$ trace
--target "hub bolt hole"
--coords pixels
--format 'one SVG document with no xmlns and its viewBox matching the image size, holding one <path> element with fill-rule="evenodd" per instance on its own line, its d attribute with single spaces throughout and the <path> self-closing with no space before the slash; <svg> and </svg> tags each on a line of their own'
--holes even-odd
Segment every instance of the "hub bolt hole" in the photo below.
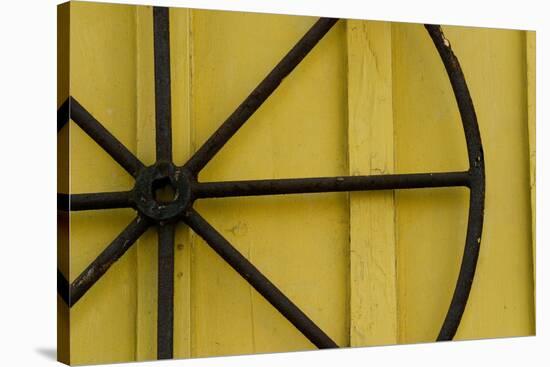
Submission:
<svg viewBox="0 0 550 367">
<path fill-rule="evenodd" d="M 171 181 L 169 177 L 161 177 L 153 180 L 152 185 L 152 191 L 154 199 L 159 203 L 169 203 L 175 200 L 177 196 L 177 192 L 176 188 Z"/>
</svg>

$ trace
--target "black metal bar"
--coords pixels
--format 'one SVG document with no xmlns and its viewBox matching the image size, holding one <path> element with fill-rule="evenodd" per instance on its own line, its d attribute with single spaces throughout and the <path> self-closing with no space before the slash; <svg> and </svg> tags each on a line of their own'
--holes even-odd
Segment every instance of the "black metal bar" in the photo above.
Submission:
<svg viewBox="0 0 550 367">
<path fill-rule="evenodd" d="M 170 45 L 169 22 L 169 8 L 165 7 L 153 7 L 154 45 L 155 94 L 156 134 L 156 152 L 157 160 L 161 160 L 172 161 L 172 156 L 171 108 L 171 90 L 170 61 Z"/>
<path fill-rule="evenodd" d="M 173 308 L 174 298 L 174 247 L 175 223 L 167 223 L 158 225 L 158 282 L 157 345 L 157 359 L 169 359 L 173 358 L 173 322 L 174 312 Z"/>
<path fill-rule="evenodd" d="M 70 195 L 61 193 L 57 193 L 57 210 L 60 211 L 68 212 L 70 209 Z"/>
<path fill-rule="evenodd" d="M 469 297 L 476 270 L 482 235 L 485 192 L 485 177 L 484 158 L 481 138 L 474 106 L 467 86 L 466 81 L 458 60 L 451 48 L 450 42 L 445 37 L 439 25 L 424 25 L 428 32 L 443 62 L 453 89 L 461 117 L 465 135 L 470 166 L 471 184 L 468 225 L 464 251 L 459 274 L 450 306 L 436 341 L 452 340 L 458 328 Z"/>
<path fill-rule="evenodd" d="M 196 211 L 191 208 L 186 214 L 183 220 L 215 251 L 232 267 L 305 336 L 315 345 L 319 348 L 338 348 L 337 344 L 325 333 L 304 313 L 288 298 L 266 277 L 249 261 L 240 253 Z"/>
<path fill-rule="evenodd" d="M 111 192 L 95 193 L 73 194 L 70 195 L 66 194 L 58 193 L 57 196 L 58 210 L 69 211 L 96 210 L 101 209 L 124 208 L 128 208 L 133 207 L 133 202 L 131 194 L 131 191 L 126 191 L 122 192 Z"/>
<path fill-rule="evenodd" d="M 58 108 L 57 113 L 57 132 L 58 132 L 68 123 L 69 119 L 69 103 L 70 105 L 69 98 L 64 101 L 64 103 Z"/>
<path fill-rule="evenodd" d="M 386 175 L 354 176 L 309 178 L 281 179 L 220 182 L 197 183 L 194 187 L 194 195 L 198 198 L 207 198 L 241 196 L 273 195 L 288 194 L 334 192 L 376 190 L 404 189 L 463 186 L 468 186 L 470 181 L 470 172 L 444 172 L 439 173 L 396 174 Z"/>
<path fill-rule="evenodd" d="M 157 334 L 157 359 L 171 359 L 173 356 L 174 334 L 174 248 L 175 223 L 167 223 L 158 225 L 158 273 Z"/>
<path fill-rule="evenodd" d="M 147 219 L 137 216 L 105 249 L 71 284 L 70 295 L 70 306 L 76 304 L 81 298 L 103 275 L 133 244 L 147 229 L 150 224 Z"/>
<path fill-rule="evenodd" d="M 58 268 L 57 271 L 57 291 L 60 296 L 67 305 L 69 305 L 69 286 L 70 288 L 68 281 Z"/>
<path fill-rule="evenodd" d="M 70 97 L 70 118 L 78 125 L 95 141 L 116 161 L 128 172 L 133 176 L 136 177 L 139 171 L 144 167 L 143 163 L 118 140 L 73 97 Z"/>
<path fill-rule="evenodd" d="M 253 114 L 272 93 L 279 85 L 282 81 L 305 57 L 332 27 L 339 20 L 331 18 L 320 18 L 312 27 L 284 57 L 266 77 L 225 121 L 195 153 L 184 166 L 194 174 L 197 174 Z"/>
<path fill-rule="evenodd" d="M 436 341 L 445 341 L 453 339 L 460 324 L 462 316 L 466 307 L 473 282 L 477 265 L 480 247 L 483 222 L 483 216 L 484 198 L 483 187 L 476 185 L 471 189 L 470 196 L 470 202 L 468 224 L 464 252 L 458 277 L 451 302 L 438 336 Z"/>
</svg>

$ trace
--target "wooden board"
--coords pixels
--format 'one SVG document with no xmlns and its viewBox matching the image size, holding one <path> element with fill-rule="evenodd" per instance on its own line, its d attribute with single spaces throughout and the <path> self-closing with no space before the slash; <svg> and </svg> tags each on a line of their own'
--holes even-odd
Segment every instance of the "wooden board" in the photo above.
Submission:
<svg viewBox="0 0 550 367">
<path fill-rule="evenodd" d="M 391 344 L 397 343 L 397 302 L 394 191 L 350 193 L 350 312 L 351 316 L 350 333 L 352 346 Z M 350 175 L 389 174 L 394 173 L 394 136 L 392 90 L 392 23 L 351 20 L 347 22 L 348 72 L 348 131 L 349 171 Z"/>
<path fill-rule="evenodd" d="M 106 128 L 133 152 L 137 152 L 136 125 L 136 28 L 135 7 L 123 5 L 101 5 L 90 3 L 71 3 L 71 39 L 70 56 L 71 66 L 70 93 L 100 120 Z M 132 247 L 71 310 L 71 364 L 117 362 L 134 360 L 136 353 L 136 280 L 136 247 Z M 70 130 L 71 158 L 70 163 L 71 193 L 79 193 L 124 190 L 133 188 L 133 179 L 89 137 L 71 121 Z M 84 269 L 135 216 L 130 208 L 117 210 L 76 212 L 70 214 L 70 281 L 74 280 Z"/>
<path fill-rule="evenodd" d="M 349 227 L 347 194 L 321 194 L 296 196 L 206 200 L 197 204 L 198 211 L 340 345 L 348 345 L 348 245 Z M 198 178 L 203 181 L 219 180 L 327 176 L 341 175 L 347 173 L 346 135 L 346 84 L 345 23 L 338 23 L 247 123 L 206 167 Z M 314 22 L 315 18 L 204 11 L 193 11 L 191 28 L 193 56 L 192 61 L 192 116 L 195 148 L 202 143 L 240 103 Z M 313 345 L 196 236 L 193 247 L 192 282 L 192 334 L 194 355 L 201 356 L 312 349 Z"/>
<path fill-rule="evenodd" d="M 531 209 L 531 215 L 533 266 L 533 280 L 534 284 L 533 288 L 535 307 L 536 309 L 536 218 L 536 34 L 533 30 L 525 32 L 526 40 L 526 67 L 527 89 L 527 105 L 528 133 L 530 172 Z"/>
<path fill-rule="evenodd" d="M 534 332 L 529 165 L 529 150 L 527 136 L 526 81 L 524 32 L 476 28 L 444 27 L 447 36 L 462 65 L 477 113 L 484 147 L 486 167 L 486 195 L 483 237 L 477 271 L 469 302 L 457 334 L 457 339 L 530 335 Z M 435 340 L 451 298 L 463 250 L 467 220 L 468 197 L 466 189 L 439 189 L 402 192 L 396 193 L 400 327 L 400 342 L 415 342 Z M 393 24 L 393 82 L 396 168 L 397 172 L 458 170 L 467 168 L 465 143 L 457 108 L 444 69 L 426 32 L 420 24 Z"/>
</svg>

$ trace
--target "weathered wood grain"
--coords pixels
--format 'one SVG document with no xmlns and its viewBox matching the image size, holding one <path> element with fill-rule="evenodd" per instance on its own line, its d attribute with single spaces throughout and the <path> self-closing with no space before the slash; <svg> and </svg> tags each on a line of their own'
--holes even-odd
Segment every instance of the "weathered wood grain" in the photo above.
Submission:
<svg viewBox="0 0 550 367">
<path fill-rule="evenodd" d="M 350 193 L 350 337 L 352 346 L 391 344 L 397 343 L 397 322 L 396 253 L 394 195 L 393 190 L 382 192 Z M 348 69 L 348 131 L 349 175 L 394 174 L 394 134 L 392 92 L 392 34 L 391 23 L 370 21 L 350 20 L 347 24 Z"/>
</svg>

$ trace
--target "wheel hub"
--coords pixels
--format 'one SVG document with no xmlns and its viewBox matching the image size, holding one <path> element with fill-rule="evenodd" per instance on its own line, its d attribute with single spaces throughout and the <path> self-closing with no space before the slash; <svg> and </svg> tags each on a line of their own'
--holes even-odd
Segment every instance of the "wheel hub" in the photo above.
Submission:
<svg viewBox="0 0 550 367">
<path fill-rule="evenodd" d="M 191 206 L 192 202 L 190 184 L 190 175 L 180 167 L 176 167 L 173 163 L 160 161 L 143 169 L 138 175 L 134 189 L 134 202 L 138 211 L 150 218 L 156 221 L 164 221 L 176 218 L 183 214 L 187 208 Z"/>
</svg>

